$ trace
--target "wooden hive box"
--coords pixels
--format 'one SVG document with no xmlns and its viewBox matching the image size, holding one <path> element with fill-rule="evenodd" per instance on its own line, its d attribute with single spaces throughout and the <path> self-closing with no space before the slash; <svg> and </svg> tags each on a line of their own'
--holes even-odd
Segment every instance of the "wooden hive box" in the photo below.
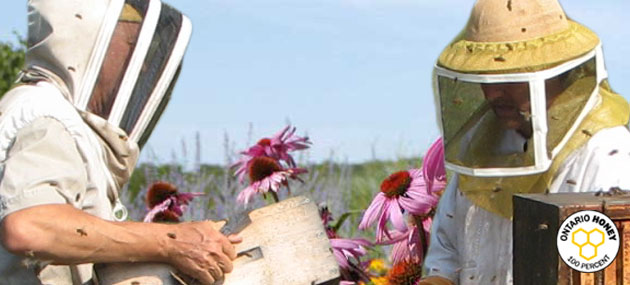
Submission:
<svg viewBox="0 0 630 285">
<path fill-rule="evenodd" d="M 611 195 L 599 193 L 559 193 L 557 194 L 531 194 L 514 196 L 513 239 L 513 273 L 515 285 L 526 284 L 568 284 L 572 285 L 619 284 L 630 284 L 630 196 L 624 195 Z M 572 214 L 582 210 L 592 210 L 602 212 L 612 219 L 619 230 L 620 240 L 620 248 L 616 259 L 604 270 L 594 273 L 582 273 L 572 269 L 563 262 L 558 253 L 557 246 L 557 238 L 558 230 L 564 220 Z"/>
<path fill-rule="evenodd" d="M 319 285 L 338 284 L 340 277 L 339 266 L 334 257 L 316 204 L 308 197 L 298 196 L 254 210 L 248 214 L 252 222 L 239 233 L 243 241 L 235 246 L 237 252 L 249 254 L 240 256 L 233 263 L 235 269 L 222 280 L 214 283 L 220 285 L 278 285 L 282 284 L 301 285 Z M 168 265 L 156 263 L 113 263 L 96 265 L 96 270 L 100 285 L 198 285 L 198 282 L 185 281 L 176 274 L 176 270 Z"/>
</svg>

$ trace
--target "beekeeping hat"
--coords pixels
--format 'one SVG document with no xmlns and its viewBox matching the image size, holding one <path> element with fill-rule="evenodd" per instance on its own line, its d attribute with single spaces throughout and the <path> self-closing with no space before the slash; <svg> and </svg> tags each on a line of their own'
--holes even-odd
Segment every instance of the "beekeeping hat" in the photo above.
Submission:
<svg viewBox="0 0 630 285">
<path fill-rule="evenodd" d="M 434 85 L 437 111 L 445 145 L 445 157 L 447 167 L 462 174 L 479 177 L 495 177 L 534 174 L 546 171 L 552 162 L 590 110 L 597 104 L 599 86 L 606 76 L 599 39 L 591 30 L 573 21 L 569 20 L 556 0 L 479 0 L 475 5 L 465 29 L 442 51 L 434 70 Z"/>
<path fill-rule="evenodd" d="M 95 114 L 126 131 L 132 141 L 142 146 L 147 139 L 169 100 L 170 94 L 177 79 L 183 56 L 191 34 L 190 20 L 172 7 L 157 0 L 30 0 L 27 5 L 29 13 L 26 64 L 27 73 L 42 74 L 56 82 L 77 109 Z"/>
</svg>

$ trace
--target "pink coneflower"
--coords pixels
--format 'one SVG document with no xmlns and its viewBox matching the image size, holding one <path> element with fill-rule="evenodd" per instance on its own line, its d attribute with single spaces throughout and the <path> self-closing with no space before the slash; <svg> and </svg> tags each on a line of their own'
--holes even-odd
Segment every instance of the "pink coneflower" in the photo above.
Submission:
<svg viewBox="0 0 630 285">
<path fill-rule="evenodd" d="M 337 236 L 335 229 L 331 226 L 330 227 L 330 222 L 334 221 L 332 215 L 325 204 L 319 206 L 319 209 L 320 217 L 324 226 L 327 235 L 329 239 L 332 238 L 336 238 Z"/>
<path fill-rule="evenodd" d="M 409 227 L 406 232 L 391 231 L 391 240 L 381 243 L 383 245 L 389 245 L 393 244 L 392 249 L 390 256 L 390 259 L 394 265 L 395 264 L 407 260 L 412 260 L 416 261 L 421 259 L 421 255 L 422 247 L 420 243 L 419 232 L 417 226 L 414 225 Z"/>
<path fill-rule="evenodd" d="M 367 254 L 366 247 L 372 246 L 372 243 L 364 239 L 351 239 L 335 238 L 331 238 L 330 241 L 333 252 L 334 255 L 341 268 L 347 269 L 350 268 L 350 259 L 354 259 L 358 262 L 361 257 Z"/>
<path fill-rule="evenodd" d="M 247 205 L 252 197 L 257 194 L 265 194 L 271 191 L 272 194 L 277 202 L 277 191 L 283 186 L 288 186 L 288 180 L 293 179 L 300 180 L 297 175 L 308 172 L 304 169 L 300 168 L 290 168 L 286 169 L 281 166 L 278 161 L 269 157 L 262 156 L 253 158 L 247 171 L 250 179 L 250 185 L 238 194 L 237 201 Z"/>
<path fill-rule="evenodd" d="M 423 259 L 430 235 L 430 229 L 432 221 L 432 217 L 427 217 L 422 220 L 422 231 L 413 222 L 405 232 L 401 232 L 395 231 L 391 233 L 391 240 L 381 243 L 381 245 L 393 245 L 390 257 L 391 261 L 395 264 L 404 261 L 412 261 L 416 263 L 422 263 Z M 421 240 L 421 231 L 425 236 L 424 240 Z"/>
<path fill-rule="evenodd" d="M 203 195 L 203 193 L 178 193 L 178 190 L 176 186 L 170 183 L 161 181 L 152 184 L 149 188 L 147 193 L 146 200 L 149 211 L 144 218 L 144 222 L 179 222 L 179 219 L 183 214 L 191 200 L 195 197 Z"/>
<path fill-rule="evenodd" d="M 443 189 L 446 185 L 446 176 L 444 154 L 444 148 L 442 136 L 433 143 L 427 151 L 424 157 L 422 166 L 423 176 L 425 179 L 427 187 L 427 191 L 431 192 L 435 192 Z"/>
<path fill-rule="evenodd" d="M 417 169 L 413 169 L 408 171 L 402 171 L 394 173 L 384 180 L 381 185 L 381 191 L 376 196 L 366 211 L 360 223 L 359 228 L 363 230 L 367 228 L 377 221 L 376 238 L 377 242 L 383 241 L 385 236 L 390 237 L 389 232 L 386 226 L 387 220 L 391 221 L 395 229 L 400 232 L 407 232 L 407 227 L 403 217 L 403 212 L 406 211 L 413 215 L 426 215 L 437 204 L 438 200 L 437 196 L 427 192 L 425 182 L 422 176 L 422 171 Z"/>
<path fill-rule="evenodd" d="M 345 239 L 338 236 L 334 228 L 329 225 L 329 224 L 333 219 L 332 215 L 326 206 L 320 206 L 319 208 L 320 216 L 330 242 L 333 254 L 340 267 L 343 279 L 342 284 L 356 284 L 355 281 L 369 281 L 369 277 L 364 269 L 360 259 L 363 255 L 367 254 L 366 248 L 374 245 L 372 243 L 364 239 Z"/>
<path fill-rule="evenodd" d="M 328 224 L 333 220 L 332 215 L 326 206 L 322 206 L 319 210 L 323 225 L 326 230 L 326 233 L 330 241 L 333 252 L 340 266 L 340 267 L 348 269 L 350 265 L 348 260 L 352 258 L 358 262 L 360 261 L 360 257 L 367 254 L 366 247 L 371 247 L 372 243 L 364 239 L 345 239 L 339 237 L 334 229 Z"/>
<path fill-rule="evenodd" d="M 333 254 L 340 267 L 340 270 L 343 280 L 349 282 L 363 281 L 365 282 L 369 281 L 369 277 L 366 272 L 366 270 L 360 260 L 361 257 L 367 254 L 366 247 L 372 246 L 372 243 L 364 239 L 353 239 L 331 238 L 330 242 Z"/>
<path fill-rule="evenodd" d="M 290 151 L 307 149 L 311 143 L 308 137 L 302 137 L 295 135 L 296 128 L 288 126 L 287 127 L 269 139 L 269 145 L 267 148 L 270 154 L 269 156 L 285 161 L 291 167 L 295 167 L 295 162 L 293 158 L 289 153 Z"/>
<path fill-rule="evenodd" d="M 296 128 L 294 127 L 288 126 L 270 138 L 264 138 L 258 141 L 256 144 L 245 151 L 241 152 L 243 156 L 240 160 L 233 164 L 232 167 L 239 167 L 234 174 L 239 176 L 239 181 L 243 181 L 248 169 L 249 169 L 254 158 L 262 156 L 273 158 L 277 160 L 286 162 L 289 167 L 296 167 L 295 161 L 289 153 L 291 151 L 307 149 L 311 143 L 307 137 L 302 137 L 295 135 Z"/>
</svg>

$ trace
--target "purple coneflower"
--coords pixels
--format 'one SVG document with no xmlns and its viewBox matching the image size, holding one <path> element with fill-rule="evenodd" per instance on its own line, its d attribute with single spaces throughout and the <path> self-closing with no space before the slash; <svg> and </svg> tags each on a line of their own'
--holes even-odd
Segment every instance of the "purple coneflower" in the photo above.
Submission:
<svg viewBox="0 0 630 285">
<path fill-rule="evenodd" d="M 330 241 L 333 252 L 334 255 L 341 268 L 347 269 L 351 267 L 350 259 L 354 259 L 358 261 L 363 256 L 367 254 L 366 247 L 372 246 L 372 243 L 364 239 L 351 239 L 335 238 L 331 238 Z"/>
<path fill-rule="evenodd" d="M 341 269 L 342 279 L 344 279 L 341 284 L 356 284 L 356 281 L 369 281 L 369 277 L 363 268 L 360 258 L 368 253 L 367 252 L 366 248 L 374 245 L 372 243 L 364 239 L 345 239 L 338 236 L 335 230 L 328 224 L 333 220 L 332 215 L 326 206 L 320 206 L 319 210 L 321 218 L 332 248 L 333 254 Z"/>
<path fill-rule="evenodd" d="M 431 192 L 435 192 L 443 189 L 446 185 L 446 175 L 444 159 L 444 149 L 442 136 L 433 143 L 427 151 L 424 157 L 422 170 L 423 174 L 427 187 L 427 191 Z"/>
<path fill-rule="evenodd" d="M 336 238 L 337 236 L 335 229 L 331 226 L 330 227 L 330 222 L 334 221 L 333 220 L 333 217 L 325 203 L 321 203 L 323 204 L 320 204 L 319 209 L 320 217 L 324 226 L 327 235 L 329 239 L 332 238 Z"/>
<path fill-rule="evenodd" d="M 380 244 L 385 245 L 389 245 L 393 244 L 392 249 L 390 256 L 390 259 L 394 265 L 395 264 L 407 260 L 412 260 L 416 261 L 421 259 L 422 253 L 422 247 L 420 243 L 419 232 L 417 226 L 413 225 L 408 228 L 407 231 L 403 232 L 393 231 L 391 234 L 391 240 Z"/>
<path fill-rule="evenodd" d="M 183 214 L 191 200 L 195 197 L 203 195 L 203 193 L 178 193 L 177 187 L 170 183 L 161 181 L 152 184 L 147 191 L 146 201 L 149 211 L 144 218 L 144 222 L 179 222 L 179 219 Z"/>
<path fill-rule="evenodd" d="M 308 137 L 302 137 L 295 135 L 296 128 L 288 126 L 287 127 L 273 136 L 273 137 L 269 139 L 269 145 L 267 148 L 271 154 L 269 156 L 285 161 L 291 167 L 295 167 L 295 162 L 293 158 L 289 153 L 290 151 L 307 149 L 311 143 Z"/>
<path fill-rule="evenodd" d="M 364 239 L 351 239 L 331 238 L 330 242 L 333 254 L 340 267 L 342 279 L 347 282 L 368 281 L 370 280 L 363 263 L 362 264 L 359 258 L 367 254 L 366 247 L 372 246 L 372 243 Z M 350 262 L 353 258 L 356 262 Z"/>
<path fill-rule="evenodd" d="M 296 128 L 294 127 L 288 126 L 270 138 L 264 138 L 258 141 L 256 144 L 245 151 L 241 152 L 244 157 L 232 165 L 232 167 L 238 167 L 235 173 L 239 177 L 239 181 L 243 181 L 245 176 L 250 168 L 253 159 L 262 156 L 273 158 L 280 161 L 285 161 L 289 167 L 296 167 L 295 161 L 289 153 L 291 151 L 307 149 L 311 143 L 307 137 L 302 137 L 295 135 Z"/>
<path fill-rule="evenodd" d="M 385 236 L 391 238 L 386 224 L 388 219 L 391 221 L 395 229 L 400 232 L 407 232 L 407 227 L 403 217 L 404 210 L 413 215 L 426 215 L 437 204 L 438 200 L 437 196 L 427 192 L 425 182 L 422 176 L 422 171 L 417 169 L 397 172 L 391 175 L 382 182 L 381 189 L 365 212 L 358 229 L 366 229 L 378 220 L 376 232 L 376 242 L 383 242 Z"/>
<path fill-rule="evenodd" d="M 269 157 L 262 156 L 253 158 L 247 171 L 250 179 L 250 185 L 238 194 L 237 201 L 247 205 L 252 197 L 257 194 L 265 194 L 271 191 L 271 193 L 277 202 L 277 191 L 283 186 L 288 186 L 288 179 L 294 179 L 299 180 L 298 175 L 307 172 L 304 168 L 283 168 L 277 160 Z"/>
<path fill-rule="evenodd" d="M 430 229 L 432 222 L 432 217 L 427 217 L 421 220 L 422 226 L 422 232 L 419 227 L 413 222 L 405 232 L 392 231 L 391 236 L 391 240 L 380 243 L 382 245 L 393 245 L 390 257 L 391 261 L 395 264 L 404 261 L 412 261 L 416 263 L 421 263 L 425 254 L 425 249 L 428 245 L 428 241 L 430 237 Z M 425 235 L 424 240 L 421 240 L 420 236 L 421 232 Z"/>
</svg>

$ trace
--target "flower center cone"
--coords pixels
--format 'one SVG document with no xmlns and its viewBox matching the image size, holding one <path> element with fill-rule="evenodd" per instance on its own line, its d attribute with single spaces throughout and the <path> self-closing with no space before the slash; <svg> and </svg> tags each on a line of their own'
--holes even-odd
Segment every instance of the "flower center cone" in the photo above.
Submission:
<svg viewBox="0 0 630 285">
<path fill-rule="evenodd" d="M 159 204 L 163 202 L 171 196 L 177 194 L 178 191 L 176 186 L 170 183 L 166 182 L 157 182 L 152 184 L 149 189 L 147 193 L 146 201 L 149 207 L 152 208 Z"/>
<path fill-rule="evenodd" d="M 390 197 L 400 196 L 406 193 L 410 185 L 411 181 L 411 177 L 408 171 L 401 171 L 393 174 L 388 177 L 382 182 L 381 186 L 381 190 L 387 197 L 392 198 Z"/>
<path fill-rule="evenodd" d="M 268 138 L 264 138 L 260 140 L 256 143 L 259 145 L 262 146 L 270 146 L 271 144 L 271 139 Z"/>
<path fill-rule="evenodd" d="M 173 211 L 169 210 L 164 211 L 156 214 L 152 221 L 152 222 L 173 223 L 178 223 L 180 215 L 179 215 Z"/>
<path fill-rule="evenodd" d="M 276 160 L 272 158 L 266 157 L 257 157 L 252 160 L 252 162 L 249 168 L 249 177 L 251 182 L 259 181 L 270 176 L 275 172 L 282 170 L 282 168 Z"/>
</svg>

